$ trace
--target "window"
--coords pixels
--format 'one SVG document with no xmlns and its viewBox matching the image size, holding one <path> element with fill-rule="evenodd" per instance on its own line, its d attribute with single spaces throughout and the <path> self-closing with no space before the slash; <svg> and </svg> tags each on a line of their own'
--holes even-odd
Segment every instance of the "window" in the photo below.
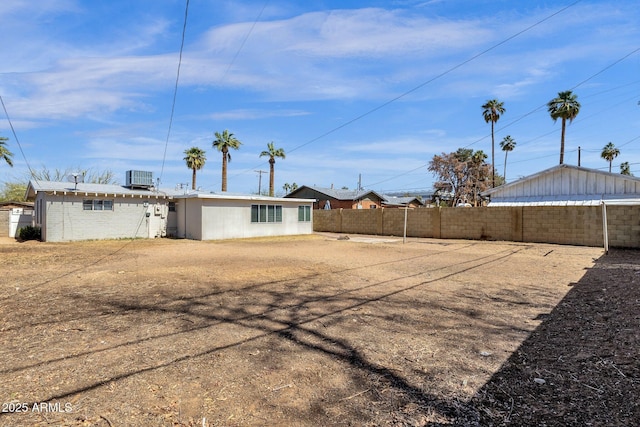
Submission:
<svg viewBox="0 0 640 427">
<path fill-rule="evenodd" d="M 308 222 L 311 221 L 311 207 L 309 206 L 299 206 L 298 209 L 298 221 Z"/>
<path fill-rule="evenodd" d="M 171 212 L 176 212 L 176 202 L 169 202 L 168 205 L 168 211 Z"/>
<path fill-rule="evenodd" d="M 277 223 L 282 222 L 282 205 L 251 205 L 251 223 Z"/>
<path fill-rule="evenodd" d="M 106 210 L 113 211 L 113 200 L 98 200 L 84 199 L 83 202 L 83 210 L 92 210 L 99 211 Z"/>
</svg>

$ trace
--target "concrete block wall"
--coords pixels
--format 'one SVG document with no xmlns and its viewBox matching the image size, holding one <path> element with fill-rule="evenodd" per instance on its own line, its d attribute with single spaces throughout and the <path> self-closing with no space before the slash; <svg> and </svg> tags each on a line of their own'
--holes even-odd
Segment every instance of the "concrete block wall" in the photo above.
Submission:
<svg viewBox="0 0 640 427">
<path fill-rule="evenodd" d="M 522 241 L 522 212 L 521 208 L 511 207 L 498 207 L 494 208 L 482 207 L 476 208 L 464 208 L 442 209 L 442 214 L 441 238 L 464 238 L 480 240 L 497 240 Z"/>
<path fill-rule="evenodd" d="M 523 240 L 529 242 L 540 242 L 590 246 L 603 246 L 603 235 L 602 208 L 598 206 L 530 206 L 523 208 Z"/>
<path fill-rule="evenodd" d="M 340 210 L 324 211 L 335 213 L 342 216 L 341 220 L 342 230 L 339 232 L 358 234 L 373 234 L 382 235 L 382 221 L 383 209 L 344 209 Z M 314 214 L 318 212 L 317 210 Z"/>
<path fill-rule="evenodd" d="M 500 240 L 594 246 L 603 246 L 604 240 L 603 233 L 602 206 L 529 206 L 523 207 L 437 208 L 414 209 L 407 212 L 407 237 L 417 237 Z M 338 210 L 314 211 L 314 231 L 326 231 L 344 233 L 403 236 L 404 218 L 404 209 L 390 209 L 369 210 Z M 610 247 L 640 248 L 640 206 L 607 206 L 607 218 L 609 241 Z"/>
<path fill-rule="evenodd" d="M 382 234 L 387 235 L 402 236 L 404 231 L 404 223 L 405 213 L 404 209 L 390 208 L 386 209 L 383 209 L 383 223 L 382 221 L 383 230 Z M 409 213 L 413 213 L 413 211 L 407 211 L 407 222 L 409 225 Z M 412 227 L 407 226 L 407 230 L 415 228 L 415 225 L 412 220 Z M 412 219 L 415 216 L 411 215 Z"/>
<path fill-rule="evenodd" d="M 615 247 L 636 248 L 640 247 L 640 206 L 607 206 L 607 217 L 609 245 Z"/>
</svg>

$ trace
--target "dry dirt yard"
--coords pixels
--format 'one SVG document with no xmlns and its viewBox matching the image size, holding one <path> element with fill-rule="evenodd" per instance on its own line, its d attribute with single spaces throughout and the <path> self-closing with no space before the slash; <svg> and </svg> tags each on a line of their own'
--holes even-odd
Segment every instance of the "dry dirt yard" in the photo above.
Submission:
<svg viewBox="0 0 640 427">
<path fill-rule="evenodd" d="M 317 234 L 311 236 L 208 242 L 169 240 L 98 241 L 60 244 L 4 241 L 0 243 L 0 426 L 312 426 L 331 425 L 374 426 L 532 426 L 632 426 L 640 423 L 640 252 L 616 250 L 605 256 L 600 248 L 500 242 L 418 239 L 387 241 L 362 239 L 338 240 L 335 235 Z"/>
</svg>

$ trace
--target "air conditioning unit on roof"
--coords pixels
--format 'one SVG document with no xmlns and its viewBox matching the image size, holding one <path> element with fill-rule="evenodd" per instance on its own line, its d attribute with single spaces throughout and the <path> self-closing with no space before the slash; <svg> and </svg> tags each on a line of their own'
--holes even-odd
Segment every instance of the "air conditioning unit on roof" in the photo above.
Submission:
<svg viewBox="0 0 640 427">
<path fill-rule="evenodd" d="M 154 185 L 153 180 L 153 173 L 148 171 L 130 170 L 126 172 L 126 187 L 133 188 L 149 188 Z"/>
</svg>

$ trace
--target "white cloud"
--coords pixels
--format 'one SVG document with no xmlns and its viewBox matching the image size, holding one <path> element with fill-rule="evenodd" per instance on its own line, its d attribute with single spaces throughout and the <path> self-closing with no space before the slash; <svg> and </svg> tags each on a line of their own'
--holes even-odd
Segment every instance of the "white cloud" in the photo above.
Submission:
<svg viewBox="0 0 640 427">
<path fill-rule="evenodd" d="M 230 120 L 250 120 L 280 117 L 292 117 L 308 115 L 310 114 L 309 112 L 300 110 L 287 110 L 267 109 L 263 110 L 249 109 L 238 109 L 236 110 L 232 110 L 211 114 L 212 119 L 221 121 Z"/>
</svg>

